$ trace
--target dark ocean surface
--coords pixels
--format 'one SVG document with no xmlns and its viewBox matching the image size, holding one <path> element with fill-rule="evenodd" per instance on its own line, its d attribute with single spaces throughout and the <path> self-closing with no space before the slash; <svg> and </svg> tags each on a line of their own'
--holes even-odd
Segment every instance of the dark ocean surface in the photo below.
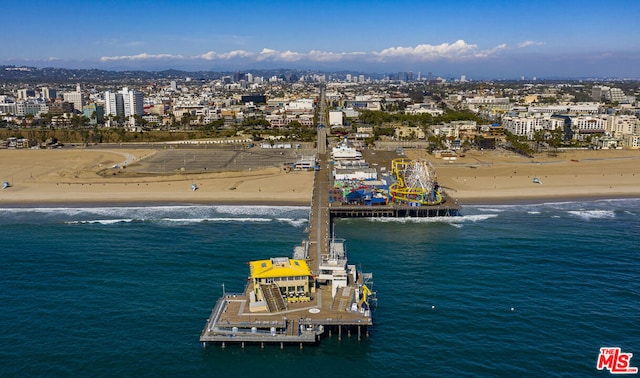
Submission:
<svg viewBox="0 0 640 378">
<path fill-rule="evenodd" d="M 226 346 L 212 345 L 204 349 L 197 339 L 224 285 L 227 292 L 242 292 L 248 273 L 247 260 L 292 255 L 293 248 L 304 239 L 309 216 L 307 207 L 172 206 L 43 208 L 0 208 L 0 376 L 80 376 L 103 377 L 122 376 L 313 377 L 562 376 L 606 376 L 610 373 L 595 369 L 600 348 L 612 346 L 640 356 L 640 198 L 524 205 L 464 206 L 462 217 L 419 219 L 355 219 L 335 221 L 335 237 L 345 238 L 349 260 L 366 272 L 372 272 L 378 299 L 373 326 L 367 339 L 325 337 L 317 346 L 293 347 Z M 640 357 L 633 357 L 630 365 L 640 367 Z"/>
</svg>

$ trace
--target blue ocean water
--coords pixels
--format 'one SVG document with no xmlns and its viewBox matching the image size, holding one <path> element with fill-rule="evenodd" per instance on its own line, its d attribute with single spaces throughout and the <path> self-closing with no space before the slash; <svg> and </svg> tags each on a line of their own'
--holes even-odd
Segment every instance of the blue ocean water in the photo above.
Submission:
<svg viewBox="0 0 640 378">
<path fill-rule="evenodd" d="M 202 347 L 197 339 L 224 285 L 227 292 L 241 292 L 247 279 L 249 260 L 292 255 L 293 247 L 304 239 L 309 214 L 306 207 L 173 206 L 44 208 L 0 208 L 0 376 L 242 376 L 285 377 L 309 374 L 319 377 L 343 375 L 357 377 L 454 376 L 593 376 L 609 374 L 595 369 L 599 348 L 613 345 L 640 356 L 640 199 L 464 207 L 462 217 L 418 219 L 353 219 L 336 221 L 335 237 L 345 238 L 350 261 L 373 275 L 378 302 L 369 339 L 325 337 L 319 345 L 299 348 L 219 346 Z M 630 365 L 640 367 L 640 357 L 633 357 Z"/>
</svg>

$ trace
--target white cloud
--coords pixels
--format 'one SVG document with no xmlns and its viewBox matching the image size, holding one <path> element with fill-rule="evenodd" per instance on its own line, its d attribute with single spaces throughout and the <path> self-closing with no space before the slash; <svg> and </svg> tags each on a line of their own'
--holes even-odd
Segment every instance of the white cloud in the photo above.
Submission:
<svg viewBox="0 0 640 378">
<path fill-rule="evenodd" d="M 327 52 L 321 51 L 313 50 L 308 53 L 309 60 L 319 62 L 335 62 L 348 60 L 352 60 L 358 58 L 363 58 L 367 56 L 367 53 L 361 52 L 338 52 L 340 53 L 332 52 Z"/>
<path fill-rule="evenodd" d="M 172 59 L 183 59 L 183 55 L 161 54 L 152 54 L 143 53 L 135 55 L 121 56 L 101 57 L 100 61 L 104 62 L 115 61 L 121 61 L 128 60 L 132 61 L 143 60 L 149 60 Z"/>
<path fill-rule="evenodd" d="M 451 44 L 447 43 L 443 43 L 439 45 L 421 44 L 414 47 L 393 47 L 385 49 L 379 52 L 373 52 L 372 55 L 380 61 L 385 61 L 390 58 L 396 58 L 409 59 L 419 61 L 428 61 L 442 59 L 452 60 L 465 59 L 476 56 L 480 50 L 476 44 L 467 44 L 464 40 L 459 40 Z"/>
<path fill-rule="evenodd" d="M 505 44 L 501 44 L 489 50 L 478 51 L 474 56 L 474 57 L 479 58 L 489 58 L 497 55 L 500 51 L 505 50 L 509 47 Z"/>
<path fill-rule="evenodd" d="M 453 43 L 443 43 L 439 45 L 421 44 L 414 47 L 390 47 L 379 51 L 363 52 L 336 52 L 312 50 L 308 52 L 298 52 L 289 50 L 283 51 L 268 48 L 264 48 L 259 52 L 255 53 L 243 50 L 237 50 L 221 53 L 210 51 L 206 53 L 189 57 L 170 54 L 150 54 L 144 53 L 135 55 L 117 56 L 106 56 L 99 59 L 103 62 L 115 61 L 164 60 L 170 59 L 179 60 L 195 60 L 218 61 L 243 60 L 261 62 L 265 61 L 282 62 L 296 62 L 300 61 L 319 62 L 334 62 L 359 60 L 367 62 L 374 62 L 383 63 L 392 61 L 405 60 L 418 62 L 444 60 L 455 61 L 468 61 L 474 59 L 484 59 L 494 57 L 501 51 L 507 48 L 507 44 L 502 44 L 489 49 L 482 50 L 475 44 L 470 44 L 461 39 Z M 539 42 L 527 41 L 519 45 L 541 44 Z"/>
<path fill-rule="evenodd" d="M 213 60 L 228 60 L 236 58 L 250 58 L 256 55 L 253 53 L 242 50 L 235 50 L 225 53 L 219 53 L 212 51 L 206 53 L 201 55 L 196 56 L 192 57 L 196 59 Z"/>
<path fill-rule="evenodd" d="M 295 52 L 288 50 L 283 52 L 267 48 L 265 48 L 257 55 L 256 60 L 259 61 L 267 61 L 265 60 L 274 61 L 280 61 L 291 62 L 298 61 L 302 59 L 306 58 L 307 54 Z"/>
<path fill-rule="evenodd" d="M 525 48 L 531 46 L 538 46 L 546 44 L 544 42 L 527 40 L 522 42 L 517 45 L 518 48 Z"/>
</svg>

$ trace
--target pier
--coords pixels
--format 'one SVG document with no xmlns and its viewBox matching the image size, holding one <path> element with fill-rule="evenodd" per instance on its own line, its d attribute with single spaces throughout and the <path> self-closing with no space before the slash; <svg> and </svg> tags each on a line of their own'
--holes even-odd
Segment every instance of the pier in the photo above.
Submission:
<svg viewBox="0 0 640 378">
<path fill-rule="evenodd" d="M 309 235 L 308 239 L 294 249 L 294 257 L 303 257 L 315 275 L 309 297 L 298 300 L 281 300 L 279 291 L 274 292 L 273 305 L 267 304 L 270 310 L 265 312 L 251 312 L 250 298 L 255 289 L 253 282 L 248 283 L 243 293 L 226 293 L 218 300 L 200 336 L 200 341 L 204 343 L 218 343 L 223 347 L 230 343 L 239 344 L 243 347 L 248 344 L 259 344 L 262 348 L 266 344 L 278 344 L 282 347 L 286 344 L 304 344 L 317 342 L 322 335 L 336 333 L 340 339 L 345 334 L 349 336 L 353 335 L 359 339 L 368 334 L 368 327 L 373 324 L 370 310 L 362 310 L 362 296 L 363 292 L 362 287 L 371 276 L 355 271 L 355 266 L 349 266 L 344 285 L 337 285 L 337 282 L 325 268 L 332 265 L 332 257 L 337 261 L 341 260 L 340 249 L 345 247 L 342 241 L 330 239 L 331 225 L 326 196 L 319 193 L 325 193 L 329 183 L 328 170 L 322 169 L 316 172 L 314 186 L 314 193 L 311 205 Z M 320 158 L 321 164 L 327 164 L 326 156 Z M 342 266 L 338 263 L 334 266 L 338 269 Z"/>
<path fill-rule="evenodd" d="M 458 215 L 461 207 L 455 203 L 450 205 L 446 204 L 430 206 L 415 207 L 404 205 L 367 206 L 357 205 L 348 205 L 332 206 L 329 211 L 332 218 L 357 218 L 361 217 L 380 218 L 392 217 L 394 218 L 413 217 L 417 218 L 422 217 L 430 217 L 453 216 Z"/>
<path fill-rule="evenodd" d="M 371 275 L 356 271 L 355 266 L 348 264 L 343 241 L 331 239 L 331 214 L 329 210 L 327 193 L 331 183 L 331 174 L 326 148 L 326 129 L 320 125 L 317 130 L 318 136 L 318 163 L 320 168 L 315 173 L 310 213 L 308 239 L 294 248 L 294 259 L 276 258 L 260 263 L 255 267 L 267 267 L 271 265 L 286 268 L 292 263 L 296 265 L 306 262 L 310 271 L 308 288 L 294 292 L 283 291 L 282 286 L 278 286 L 278 277 L 262 280 L 258 278 L 248 282 L 243 293 L 225 293 L 216 303 L 199 338 L 203 345 L 218 344 L 223 348 L 230 344 L 238 344 L 243 348 L 249 344 L 261 345 L 276 344 L 282 348 L 286 344 L 302 345 L 315 343 L 324 335 L 337 334 L 340 339 L 345 335 L 349 338 L 352 334 L 359 340 L 368 334 L 368 328 L 373 324 L 369 302 L 373 301 L 374 294 L 367 285 L 371 285 Z M 319 114 L 324 114 L 324 89 L 321 95 Z M 257 301 L 256 292 L 263 298 Z M 301 277 L 285 277 L 291 280 Z"/>
</svg>

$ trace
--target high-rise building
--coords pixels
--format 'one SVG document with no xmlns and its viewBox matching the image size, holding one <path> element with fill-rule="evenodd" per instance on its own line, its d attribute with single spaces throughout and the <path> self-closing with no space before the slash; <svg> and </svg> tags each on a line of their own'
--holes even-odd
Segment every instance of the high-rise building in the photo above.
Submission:
<svg viewBox="0 0 640 378">
<path fill-rule="evenodd" d="M 236 83 L 241 81 L 242 80 L 246 80 L 246 74 L 238 72 L 235 72 L 234 76 L 233 78 Z"/>
<path fill-rule="evenodd" d="M 76 91 L 72 92 L 63 92 L 63 100 L 72 104 L 73 104 L 75 111 L 82 112 L 84 104 L 84 95 L 81 90 L 80 84 L 77 84 Z"/>
<path fill-rule="evenodd" d="M 105 101 L 105 115 L 116 116 L 120 117 L 120 118 L 124 119 L 124 105 L 122 93 L 115 92 L 109 91 L 105 91 L 104 97 Z"/>
<path fill-rule="evenodd" d="M 47 87 L 42 87 L 41 90 L 41 97 L 45 99 L 46 100 L 50 100 L 48 101 L 55 100 L 57 97 L 57 91 L 54 89 Z"/>
<path fill-rule="evenodd" d="M 22 99 L 25 100 L 29 98 L 35 97 L 35 90 L 31 89 L 21 89 L 19 90 L 18 91 L 18 99 Z"/>
<path fill-rule="evenodd" d="M 124 116 L 127 117 L 136 115 L 141 116 L 144 114 L 144 98 L 143 93 L 128 89 L 126 86 L 121 91 L 124 107 Z"/>
</svg>

